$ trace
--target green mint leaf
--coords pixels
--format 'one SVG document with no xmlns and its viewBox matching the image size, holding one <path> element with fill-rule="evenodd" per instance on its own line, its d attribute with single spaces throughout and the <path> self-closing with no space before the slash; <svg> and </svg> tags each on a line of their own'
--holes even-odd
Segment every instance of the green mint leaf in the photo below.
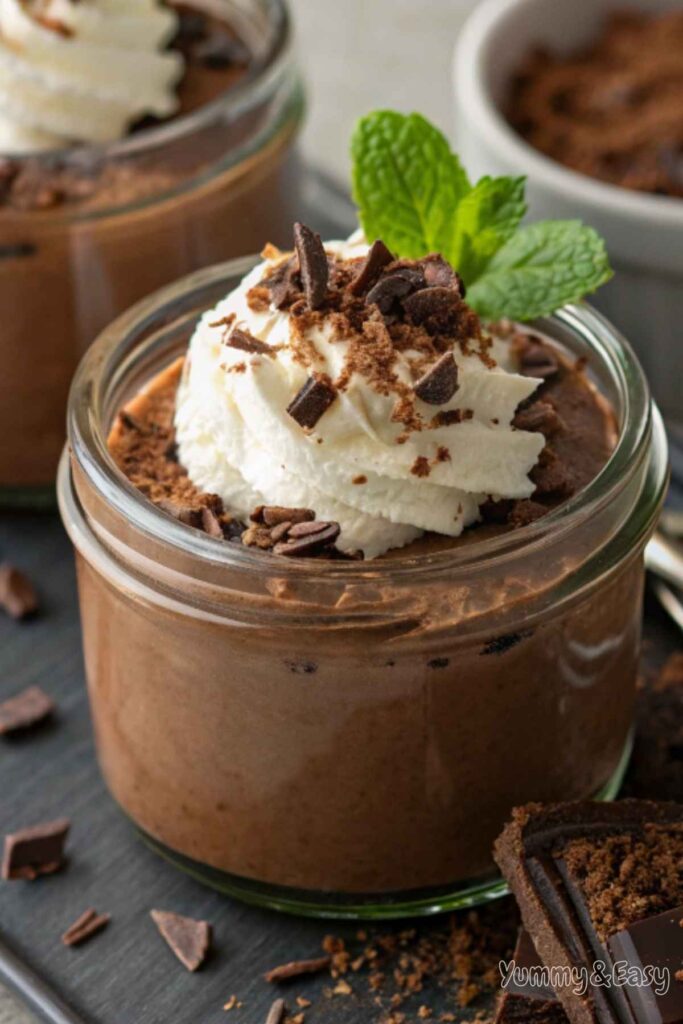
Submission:
<svg viewBox="0 0 683 1024">
<path fill-rule="evenodd" d="M 506 317 L 518 320 L 528 320 L 551 313 L 566 303 L 577 301 L 610 279 L 612 273 L 603 241 L 595 231 L 579 222 L 581 221 L 542 221 L 518 230 L 492 258 L 483 274 L 468 287 L 467 302 L 482 316 L 491 319 Z"/>
<path fill-rule="evenodd" d="M 479 180 L 475 187 L 464 196 L 458 205 L 454 221 L 455 232 L 451 249 L 444 254 L 458 271 L 465 283 L 474 282 L 483 272 L 494 255 L 513 235 L 526 212 L 524 197 L 525 177 L 511 177 L 491 178 L 487 176 Z"/>
<path fill-rule="evenodd" d="M 370 242 L 380 237 L 390 249 L 402 257 L 416 259 L 432 251 L 440 251 L 447 259 L 453 243 L 455 213 L 461 200 L 472 188 L 466 174 L 442 133 L 419 114 L 404 115 L 391 111 L 376 111 L 361 119 L 355 128 L 351 146 L 353 165 L 353 192 L 365 236 Z"/>
</svg>

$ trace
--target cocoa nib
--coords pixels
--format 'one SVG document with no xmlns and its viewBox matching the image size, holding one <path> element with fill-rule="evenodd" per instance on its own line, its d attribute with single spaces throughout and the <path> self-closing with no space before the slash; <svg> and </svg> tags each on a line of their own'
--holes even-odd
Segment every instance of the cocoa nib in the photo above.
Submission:
<svg viewBox="0 0 683 1024">
<path fill-rule="evenodd" d="M 295 247 L 299 261 L 299 265 L 303 289 L 309 308 L 313 310 L 317 309 L 324 303 L 327 293 L 329 270 L 326 253 L 319 235 L 298 221 L 294 226 L 294 237 Z"/>
<path fill-rule="evenodd" d="M 447 352 L 413 385 L 416 396 L 428 404 L 437 405 L 444 405 L 451 399 L 458 387 L 458 369 L 452 352 Z"/>
<path fill-rule="evenodd" d="M 286 409 L 288 413 L 303 428 L 313 428 L 324 413 L 334 400 L 336 396 L 336 390 L 325 379 L 310 377 Z"/>
<path fill-rule="evenodd" d="M 384 267 L 393 261 L 393 255 L 382 241 L 378 239 L 372 245 L 359 272 L 349 286 L 349 291 L 355 295 L 361 295 L 370 289 L 377 280 Z"/>
<path fill-rule="evenodd" d="M 250 353 L 267 355 L 271 357 L 274 355 L 272 347 L 254 336 L 247 331 L 239 328 L 234 328 L 224 340 L 224 344 L 229 347 Z"/>
<path fill-rule="evenodd" d="M 68 819 L 60 819 L 45 823 L 18 831 L 5 837 L 4 854 L 2 866 L 2 877 L 9 880 L 20 879 L 32 881 L 41 875 L 53 873 L 60 869 L 63 863 L 63 852 L 66 839 L 70 826 Z"/>
</svg>

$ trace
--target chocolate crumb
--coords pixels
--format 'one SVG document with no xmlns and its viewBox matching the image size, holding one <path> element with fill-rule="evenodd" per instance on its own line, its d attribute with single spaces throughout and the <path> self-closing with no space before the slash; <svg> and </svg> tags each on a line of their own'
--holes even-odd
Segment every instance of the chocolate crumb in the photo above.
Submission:
<svg viewBox="0 0 683 1024">
<path fill-rule="evenodd" d="M 299 263 L 303 289 L 310 310 L 318 309 L 326 300 L 329 275 L 329 270 L 326 253 L 319 235 L 298 221 L 294 226 L 294 241 Z"/>
<path fill-rule="evenodd" d="M 70 821 L 64 818 L 23 829 L 5 836 L 4 853 L 2 868 L 2 878 L 7 880 L 22 879 L 32 881 L 41 875 L 54 873 L 62 867 L 64 861 L 63 850 L 70 827 Z"/>
<path fill-rule="evenodd" d="M 332 403 L 336 396 L 336 392 L 329 382 L 321 378 L 309 377 L 306 382 L 288 406 L 286 411 L 303 428 L 312 429 Z"/>
<path fill-rule="evenodd" d="M 264 979 L 270 983 L 280 983 L 307 974 L 318 973 L 329 968 L 331 961 L 331 957 L 327 955 L 321 957 L 292 961 L 273 968 L 264 974 Z"/>
<path fill-rule="evenodd" d="M 458 369 L 452 352 L 446 352 L 440 358 L 414 385 L 415 394 L 424 402 L 434 405 L 442 405 L 447 403 L 456 392 L 458 385 Z"/>
<path fill-rule="evenodd" d="M 18 620 L 26 618 L 35 613 L 38 608 L 38 599 L 32 584 L 25 574 L 8 562 L 0 564 L 0 606 L 13 618 Z"/>
<path fill-rule="evenodd" d="M 92 937 L 107 926 L 111 918 L 109 914 L 98 914 L 94 908 L 89 908 L 62 934 L 62 944 L 71 947 L 79 945 Z"/>
<path fill-rule="evenodd" d="M 32 686 L 0 704 L 0 736 L 28 729 L 42 722 L 54 713 L 54 702 L 37 686 Z"/>
<path fill-rule="evenodd" d="M 229 347 L 250 353 L 267 355 L 273 358 L 274 354 L 272 347 L 254 336 L 248 331 L 235 327 L 227 336 L 224 340 L 224 344 Z"/>
<path fill-rule="evenodd" d="M 188 917 L 170 912 L 156 910 L 152 910 L 150 914 L 161 935 L 179 960 L 189 971 L 194 972 L 202 965 L 208 955 L 211 937 L 211 927 L 209 923 L 202 920 L 198 921 Z"/>
<path fill-rule="evenodd" d="M 363 474 L 358 475 L 353 477 L 352 482 L 353 485 L 362 485 L 367 483 L 367 476 Z"/>
<path fill-rule="evenodd" d="M 431 472 L 431 469 L 429 461 L 425 456 L 417 456 L 412 465 L 410 471 L 413 475 L 419 478 L 424 478 L 429 476 Z"/>
</svg>

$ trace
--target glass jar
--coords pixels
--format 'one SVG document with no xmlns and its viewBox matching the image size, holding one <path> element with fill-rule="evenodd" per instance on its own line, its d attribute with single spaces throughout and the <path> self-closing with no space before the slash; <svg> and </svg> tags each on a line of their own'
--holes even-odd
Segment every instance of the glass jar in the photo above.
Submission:
<svg viewBox="0 0 683 1024">
<path fill-rule="evenodd" d="M 587 488 L 541 520 L 509 533 L 419 557 L 405 553 L 365 563 L 292 560 L 211 538 L 164 515 L 124 478 L 108 454 L 106 438 L 117 411 L 151 377 L 184 351 L 199 314 L 231 290 L 254 263 L 242 259 L 200 272 L 138 304 L 105 331 L 82 361 L 70 397 L 69 442 L 60 470 L 59 495 L 63 519 L 76 548 L 87 676 L 100 763 L 113 797 L 159 851 L 206 883 L 251 902 L 312 915 L 384 917 L 433 912 L 492 897 L 505 891 L 493 868 L 491 844 L 515 804 L 616 795 L 628 755 L 640 644 L 644 546 L 654 526 L 667 481 L 666 443 L 662 425 L 633 352 L 613 328 L 588 306 L 569 307 L 536 324 L 569 352 L 588 359 L 594 379 L 617 413 L 619 442 L 607 466 Z"/>
<path fill-rule="evenodd" d="M 48 193 L 35 201 L 47 207 L 24 209 L 6 203 L 0 207 L 0 312 L 3 322 L 0 344 L 3 371 L 0 380 L 0 505 L 41 503 L 54 498 L 54 479 L 63 442 L 68 388 L 82 353 L 96 334 L 118 314 L 149 292 L 205 264 L 252 252 L 267 239 L 287 243 L 298 212 L 298 170 L 293 145 L 302 118 L 302 91 L 292 55 L 290 24 L 284 0 L 214 0 L 217 15 L 235 27 L 254 55 L 248 72 L 233 87 L 195 111 L 105 147 L 88 147 L 30 157 L 33 174 L 69 184 L 60 200 Z"/>
</svg>

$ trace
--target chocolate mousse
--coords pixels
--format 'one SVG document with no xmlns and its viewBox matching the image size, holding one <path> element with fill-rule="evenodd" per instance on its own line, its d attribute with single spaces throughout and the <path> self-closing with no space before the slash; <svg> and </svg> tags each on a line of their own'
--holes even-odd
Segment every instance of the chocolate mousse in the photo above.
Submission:
<svg viewBox="0 0 683 1024">
<path fill-rule="evenodd" d="M 675 9 L 659 14 L 633 10 L 615 10 L 610 14 L 599 37 L 589 47 L 575 54 L 565 55 L 540 49 L 528 55 L 512 80 L 507 112 L 511 125 L 536 149 L 576 171 L 621 187 L 682 198 L 683 192 L 683 10 Z"/>
<path fill-rule="evenodd" d="M 51 121 L 62 83 L 47 76 L 35 101 L 42 126 L 39 132 L 21 121 L 4 120 L 0 128 L 0 309 L 6 310 L 2 344 L 3 375 L 0 384 L 0 501 L 32 501 L 35 490 L 51 486 L 63 443 L 66 396 L 79 356 L 107 322 L 146 293 L 199 266 L 252 251 L 267 231 L 284 239 L 294 200 L 291 147 L 301 111 L 296 82 L 283 74 L 264 91 L 251 90 L 269 70 L 268 34 L 278 30 L 267 24 L 255 48 L 236 22 L 220 18 L 220 7 L 200 3 L 174 5 L 152 0 L 138 13 L 143 31 L 154 16 L 173 33 L 158 53 L 150 39 L 125 47 L 126 18 L 117 23 L 116 11 L 89 5 L 81 22 L 76 0 L 61 7 L 74 21 L 74 28 L 39 19 L 32 5 L 20 5 L 29 32 L 40 34 L 40 46 L 80 49 L 79 75 L 101 76 L 117 101 L 95 100 L 98 89 L 71 92 Z M 234 116 L 222 110 L 237 86 L 245 90 L 244 108 Z M 83 122 L 83 137 L 69 135 Z M 123 124 L 127 139 L 115 134 Z"/>
</svg>

